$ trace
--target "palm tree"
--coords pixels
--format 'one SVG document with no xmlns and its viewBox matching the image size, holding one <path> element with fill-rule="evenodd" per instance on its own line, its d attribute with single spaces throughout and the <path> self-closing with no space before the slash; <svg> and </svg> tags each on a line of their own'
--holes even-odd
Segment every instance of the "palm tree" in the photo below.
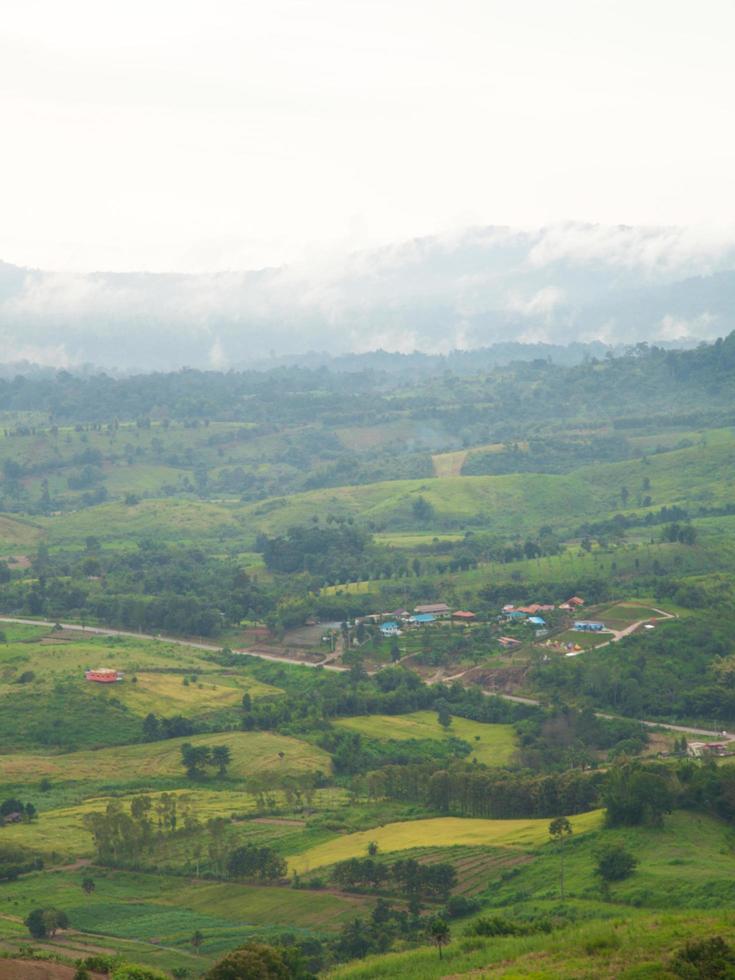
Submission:
<svg viewBox="0 0 735 980">
<path fill-rule="evenodd" d="M 451 939 L 451 933 L 446 921 L 440 918 L 435 918 L 429 924 L 427 931 L 431 942 L 437 947 L 440 959 L 443 959 L 442 948 L 448 945 Z"/>
</svg>

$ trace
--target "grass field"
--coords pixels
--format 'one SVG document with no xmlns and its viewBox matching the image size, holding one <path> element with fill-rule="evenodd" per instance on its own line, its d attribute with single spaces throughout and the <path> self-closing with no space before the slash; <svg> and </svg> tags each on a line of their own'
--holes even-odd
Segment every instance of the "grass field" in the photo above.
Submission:
<svg viewBox="0 0 735 980">
<path fill-rule="evenodd" d="M 166 716 L 173 714 L 191 716 L 222 708 L 232 707 L 239 704 L 245 691 L 255 698 L 279 693 L 279 689 L 247 677 L 223 677 L 216 675 L 198 675 L 197 680 L 185 686 L 181 675 L 171 674 L 136 672 L 136 683 L 128 680 L 114 686 L 114 696 L 118 698 L 132 711 L 141 716 L 145 716 L 150 712 Z"/>
<path fill-rule="evenodd" d="M 7 556 L 34 550 L 44 534 L 43 528 L 32 519 L 0 515 L 0 555 Z"/>
<path fill-rule="evenodd" d="M 47 777 L 57 780 L 114 779 L 125 780 L 143 776 L 152 778 L 182 775 L 180 745 L 187 741 L 197 745 L 228 745 L 233 758 L 228 771 L 229 778 L 244 778 L 255 773 L 271 770 L 278 772 L 331 771 L 331 760 L 327 753 L 305 742 L 286 736 L 262 732 L 247 732 L 235 731 L 204 735 L 58 755 L 21 753 L 0 755 L 0 777 L 13 782 L 27 782 Z"/>
<path fill-rule="evenodd" d="M 443 847 L 460 845 L 532 848 L 548 839 L 548 820 L 538 819 L 496 820 L 450 817 L 391 823 L 369 830 L 347 835 L 317 846 L 291 859 L 290 869 L 300 873 L 319 867 L 366 854 L 368 844 L 374 840 L 383 852 L 404 851 L 418 846 L 429 847 Z M 593 811 L 570 818 L 576 833 L 581 834 L 599 827 L 602 817 L 601 811 Z"/>
<path fill-rule="evenodd" d="M 241 818 L 253 813 L 256 805 L 253 797 L 242 790 L 193 788 L 172 788 L 166 784 L 162 790 L 176 796 L 182 808 L 188 808 L 203 827 L 210 818 L 236 818 L 225 833 L 239 843 L 270 844 L 284 854 L 295 854 L 334 835 L 319 827 L 309 828 L 302 822 L 291 823 L 259 821 Z M 84 818 L 89 812 L 102 812 L 113 797 L 102 795 L 86 799 L 80 804 L 41 811 L 37 819 L 29 824 L 18 824 L 4 828 L 4 839 L 30 848 L 52 858 L 52 863 L 93 856 L 93 845 L 91 836 L 84 826 Z M 202 834 L 180 838 L 165 838 L 145 860 L 148 864 L 184 870 L 190 866 L 193 840 L 202 838 Z M 316 808 L 345 806 L 340 789 L 317 790 L 313 801 Z M 158 791 L 152 782 L 147 787 L 126 795 L 116 791 L 115 796 L 126 808 L 132 798 L 146 792 L 151 795 Z M 275 797 L 282 806 L 285 802 L 282 793 L 276 792 Z M 204 840 L 205 857 L 202 862 L 202 870 L 206 869 L 206 840 Z"/>
<path fill-rule="evenodd" d="M 570 840 L 565 859 L 565 887 L 570 897 L 589 901 L 599 897 L 599 886 L 593 874 L 596 850 L 603 841 L 623 844 L 640 862 L 634 874 L 625 881 L 611 886 L 614 899 L 637 907 L 717 909 L 735 904 L 735 849 L 731 829 L 726 823 L 704 815 L 678 811 L 665 818 L 664 828 L 638 827 L 602 831 L 598 834 Z M 556 902 L 558 895 L 558 854 L 551 844 L 539 851 L 533 863 L 522 867 L 513 879 L 495 886 L 488 894 L 490 905 L 503 906 L 532 897 L 536 901 Z"/>
<path fill-rule="evenodd" d="M 510 761 L 518 745 L 512 725 L 486 724 L 454 716 L 450 727 L 447 731 L 438 723 L 437 714 L 431 711 L 421 711 L 405 715 L 383 715 L 359 716 L 335 721 L 337 725 L 373 738 L 406 740 L 413 739 L 445 739 L 453 736 L 469 742 L 473 748 L 467 761 L 475 760 L 490 766 L 502 766 Z"/>
</svg>

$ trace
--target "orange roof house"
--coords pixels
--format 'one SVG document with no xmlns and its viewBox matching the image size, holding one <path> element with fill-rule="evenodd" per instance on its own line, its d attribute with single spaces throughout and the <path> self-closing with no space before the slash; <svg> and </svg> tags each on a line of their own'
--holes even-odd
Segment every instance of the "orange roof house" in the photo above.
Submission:
<svg viewBox="0 0 735 980">
<path fill-rule="evenodd" d="M 458 619 L 464 621 L 471 621 L 476 619 L 476 614 L 470 611 L 457 610 L 452 615 L 452 619 Z"/>
</svg>

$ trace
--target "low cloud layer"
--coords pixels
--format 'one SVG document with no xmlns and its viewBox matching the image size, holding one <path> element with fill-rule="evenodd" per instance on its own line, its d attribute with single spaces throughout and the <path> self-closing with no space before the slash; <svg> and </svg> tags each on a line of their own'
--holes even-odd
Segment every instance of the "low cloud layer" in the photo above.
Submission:
<svg viewBox="0 0 735 980">
<path fill-rule="evenodd" d="M 600 339 L 617 344 L 646 340 L 709 339 L 735 328 L 735 235 L 694 229 L 644 229 L 565 224 L 534 231 L 493 228 L 472 229 L 452 237 L 420 239 L 369 252 L 323 258 L 288 268 L 206 275 L 80 274 L 49 273 L 0 264 L 0 359 L 3 363 L 24 360 L 63 366 L 86 363 L 125 369 L 165 369 L 187 366 L 223 368 L 245 365 L 269 356 L 320 350 L 336 354 L 372 350 L 444 352 L 515 340 L 562 343 Z"/>
</svg>

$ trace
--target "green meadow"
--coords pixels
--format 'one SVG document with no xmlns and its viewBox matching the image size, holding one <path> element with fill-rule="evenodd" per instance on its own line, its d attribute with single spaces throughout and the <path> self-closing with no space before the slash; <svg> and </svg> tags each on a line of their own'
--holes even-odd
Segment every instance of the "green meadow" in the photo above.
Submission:
<svg viewBox="0 0 735 980">
<path fill-rule="evenodd" d="M 439 723 L 435 712 L 421 711 L 403 715 L 382 715 L 358 716 L 338 720 L 336 724 L 341 727 L 375 739 L 395 739 L 399 740 L 424 739 L 442 740 L 451 737 L 462 739 L 470 744 L 472 750 L 466 759 L 490 766 L 504 766 L 510 762 L 517 747 L 517 739 L 512 725 L 485 724 L 458 717 L 452 718 L 449 728 L 445 729 Z"/>
</svg>

